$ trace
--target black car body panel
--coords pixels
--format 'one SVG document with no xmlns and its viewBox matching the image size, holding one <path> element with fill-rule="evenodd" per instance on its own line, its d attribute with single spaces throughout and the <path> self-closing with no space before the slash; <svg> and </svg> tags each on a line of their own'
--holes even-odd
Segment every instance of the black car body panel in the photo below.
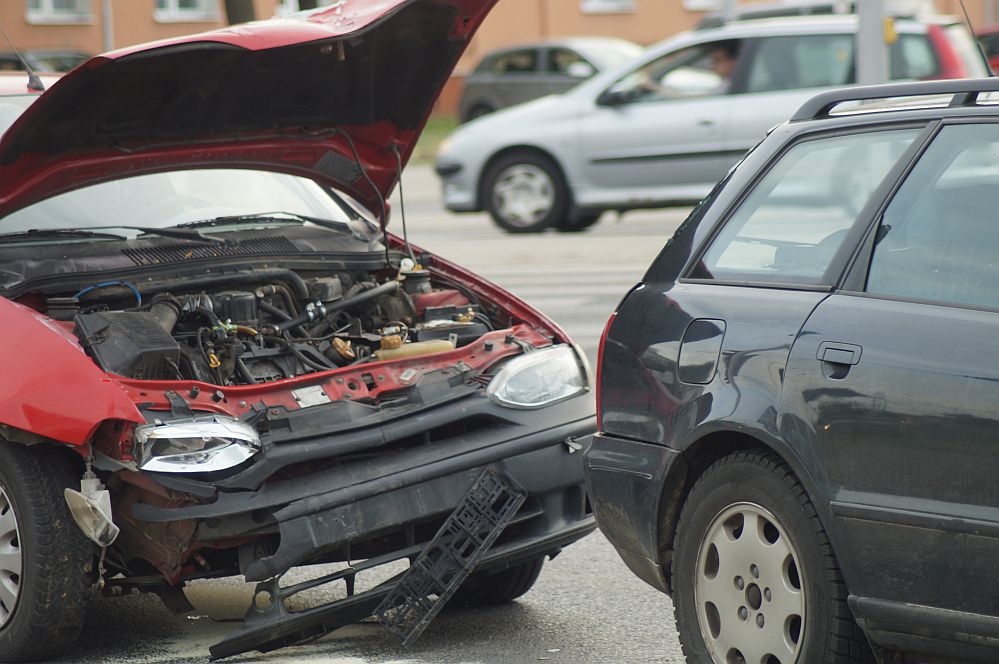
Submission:
<svg viewBox="0 0 999 664">
<path fill-rule="evenodd" d="M 990 572 L 999 552 L 999 501 L 993 476 L 997 371 L 991 358 L 998 321 L 994 306 L 944 302 L 945 297 L 883 296 L 865 292 L 873 248 L 893 231 L 881 221 L 932 144 L 951 127 L 990 125 L 996 121 L 994 107 L 976 104 L 977 92 L 995 90 L 995 80 L 884 87 L 856 93 L 858 100 L 922 94 L 955 95 L 950 107 L 902 105 L 854 115 L 831 115 L 832 106 L 852 98 L 848 92 L 827 94 L 805 106 L 793 122 L 777 127 L 683 223 L 637 287 L 626 296 L 607 330 L 600 362 L 600 432 L 590 439 L 585 468 L 597 520 L 626 563 L 643 581 L 670 593 L 673 538 L 685 497 L 701 473 L 716 460 L 743 448 L 775 451 L 806 489 L 835 552 L 850 595 L 849 607 L 870 640 L 878 646 L 951 658 L 994 662 L 999 610 Z M 791 148 L 816 138 L 907 129 L 914 138 L 872 189 L 821 280 L 815 283 L 772 283 L 704 278 L 705 248 Z M 944 191 L 939 214 L 951 219 L 988 219 L 989 190 L 975 183 Z M 986 248 L 968 248 L 969 257 L 994 251 L 990 226 L 977 233 Z"/>
</svg>

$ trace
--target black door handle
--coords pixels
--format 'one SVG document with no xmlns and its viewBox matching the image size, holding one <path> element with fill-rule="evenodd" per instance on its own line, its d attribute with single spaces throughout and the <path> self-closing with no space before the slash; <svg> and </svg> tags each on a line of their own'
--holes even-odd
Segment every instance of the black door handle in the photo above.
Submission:
<svg viewBox="0 0 999 664">
<path fill-rule="evenodd" d="M 823 372 L 828 378 L 837 380 L 845 378 L 853 366 L 859 363 L 862 352 L 862 347 L 858 345 L 838 342 L 821 342 L 817 350 L 817 358 L 822 364 Z"/>
</svg>

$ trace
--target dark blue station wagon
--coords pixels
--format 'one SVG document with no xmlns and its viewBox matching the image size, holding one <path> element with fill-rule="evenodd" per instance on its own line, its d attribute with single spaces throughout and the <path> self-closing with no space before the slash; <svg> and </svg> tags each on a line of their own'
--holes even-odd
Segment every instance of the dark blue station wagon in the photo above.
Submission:
<svg viewBox="0 0 999 664">
<path fill-rule="evenodd" d="M 717 664 L 807 664 L 882 661 L 999 661 L 999 288 L 999 95 L 999 79 L 888 85 L 826 93 L 811 100 L 742 160 L 678 229 L 644 277 L 621 302 L 602 339 L 599 366 L 599 429 L 585 454 L 589 488 L 600 527 L 634 574 L 674 598 L 679 634 L 689 662 Z"/>
</svg>

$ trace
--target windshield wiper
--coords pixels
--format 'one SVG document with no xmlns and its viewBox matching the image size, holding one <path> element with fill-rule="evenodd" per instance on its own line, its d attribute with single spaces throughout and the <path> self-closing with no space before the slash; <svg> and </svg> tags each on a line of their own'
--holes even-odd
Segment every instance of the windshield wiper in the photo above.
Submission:
<svg viewBox="0 0 999 664">
<path fill-rule="evenodd" d="M 52 229 L 33 229 L 12 233 L 0 234 L 0 241 L 6 238 L 30 240 L 34 238 L 55 237 L 103 239 L 116 240 L 129 240 L 126 236 L 111 233 L 95 232 L 115 229 L 134 230 L 144 234 L 215 244 L 227 244 L 224 239 L 204 235 L 197 231 L 177 228 L 163 228 L 127 225 L 108 225 L 98 226 Z"/>
<path fill-rule="evenodd" d="M 32 229 L 25 231 L 8 232 L 0 234 L 0 243 L 26 241 L 30 241 L 38 239 L 61 238 L 74 239 L 92 239 L 125 240 L 126 236 L 110 233 L 95 232 L 90 230 L 76 229 Z"/>
<path fill-rule="evenodd" d="M 221 216 L 207 219 L 181 223 L 172 228 L 185 229 L 257 223 L 261 222 L 295 224 L 300 225 L 306 221 L 322 224 L 321 222 L 315 222 L 314 218 L 304 217 L 296 214 L 281 212 L 268 212 L 249 214 Z"/>
</svg>

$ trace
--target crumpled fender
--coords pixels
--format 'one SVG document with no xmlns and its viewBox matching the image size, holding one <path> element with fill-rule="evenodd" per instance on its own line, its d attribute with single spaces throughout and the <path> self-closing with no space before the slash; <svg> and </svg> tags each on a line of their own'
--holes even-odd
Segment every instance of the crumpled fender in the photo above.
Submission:
<svg viewBox="0 0 999 664">
<path fill-rule="evenodd" d="M 0 423 L 45 437 L 74 445 L 81 445 L 87 442 L 99 424 L 110 419 L 142 423 L 144 419 L 133 402 L 108 374 L 100 369 L 84 352 L 74 336 L 49 318 L 0 296 Z"/>
</svg>

